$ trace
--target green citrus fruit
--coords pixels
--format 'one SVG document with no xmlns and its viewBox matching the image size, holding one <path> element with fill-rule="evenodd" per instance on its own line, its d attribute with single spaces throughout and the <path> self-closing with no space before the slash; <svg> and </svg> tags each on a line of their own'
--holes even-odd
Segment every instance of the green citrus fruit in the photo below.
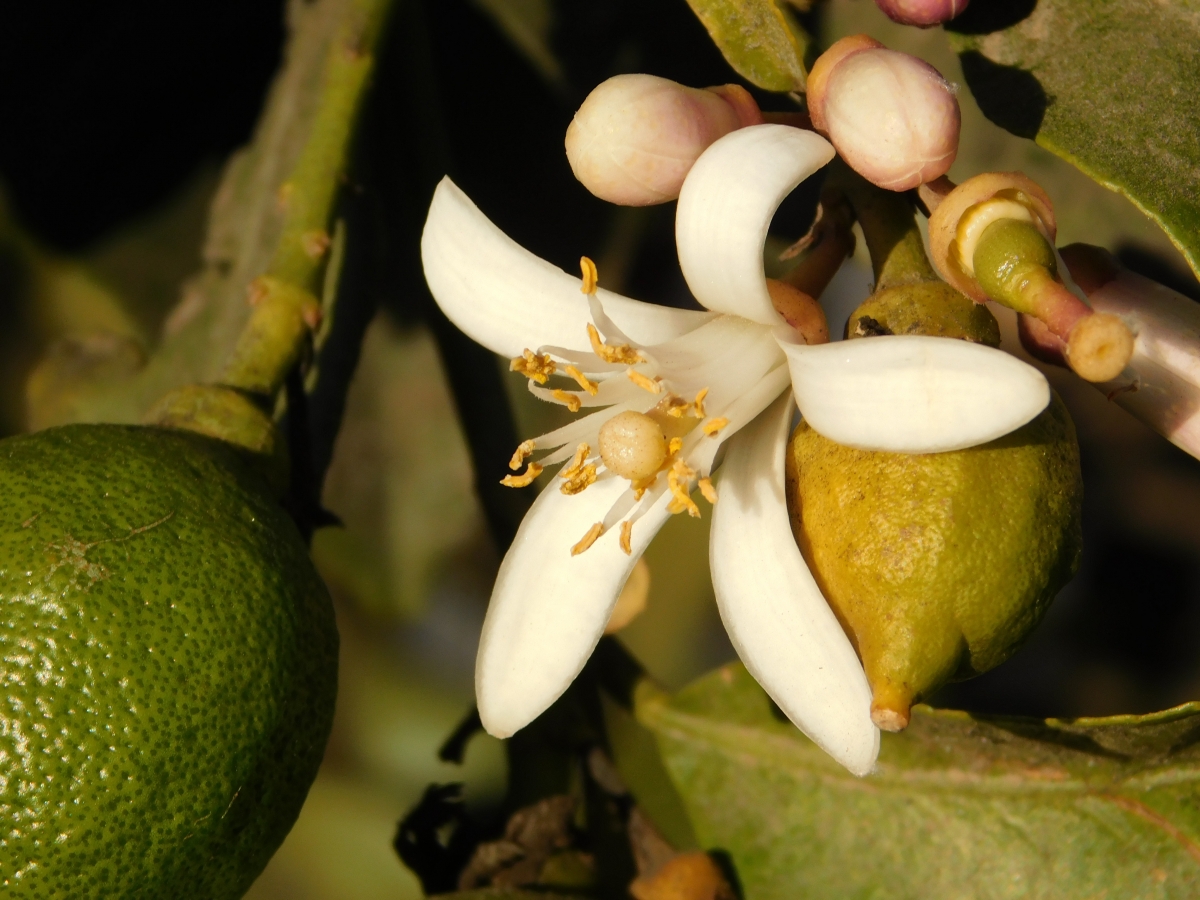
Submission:
<svg viewBox="0 0 1200 900">
<path fill-rule="evenodd" d="M 879 726 L 893 731 L 906 726 L 911 704 L 951 680 L 973 676 L 1000 664 L 1018 648 L 1078 566 L 1081 544 L 1080 508 L 1082 487 L 1074 425 L 1057 395 L 1046 410 L 1026 426 L 986 445 L 960 451 L 917 455 L 862 451 L 827 441 L 802 422 L 790 439 L 787 492 L 794 533 L 819 585 L 856 646 L 874 694 L 872 715 Z"/>
<path fill-rule="evenodd" d="M 293 824 L 323 754 L 331 723 L 336 682 L 337 639 L 330 601 L 295 527 L 239 450 L 188 431 L 80 424 L 0 441 L 0 678 L 4 682 L 0 708 L 0 881 L 5 891 L 24 898 L 234 898 L 244 893 Z"/>
</svg>

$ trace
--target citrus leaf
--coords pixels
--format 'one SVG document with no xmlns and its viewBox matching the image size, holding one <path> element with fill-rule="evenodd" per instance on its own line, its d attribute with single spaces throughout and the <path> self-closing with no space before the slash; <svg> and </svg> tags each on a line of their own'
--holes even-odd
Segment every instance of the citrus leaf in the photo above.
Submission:
<svg viewBox="0 0 1200 900">
<path fill-rule="evenodd" d="M 810 40 L 790 12 L 779 5 L 778 0 L 688 0 L 689 4 L 729 63 L 744 78 L 762 89 L 783 92 L 804 92 L 807 74 L 803 59 Z"/>
<path fill-rule="evenodd" d="M 1193 0 L 1041 0 L 1036 4 L 976 4 L 954 23 L 953 46 L 960 54 L 966 80 L 986 116 L 1017 135 L 1031 138 L 1105 186 L 1124 194 L 1160 225 L 1200 275 L 1200 94 L 1194 89 L 1200 68 L 1200 2 Z M 1018 22 L 994 20 L 1019 8 L 1034 10 Z"/>
<path fill-rule="evenodd" d="M 1157 714 L 1070 721 L 975 716 L 917 706 L 910 727 L 901 734 L 884 734 L 877 773 L 861 780 L 850 775 L 788 723 L 741 665 L 727 665 L 671 697 L 643 682 L 636 697 L 637 717 L 653 731 L 703 847 L 729 853 L 748 899 L 832 897 L 904 900 L 933 897 L 1010 898 L 1068 900 L 1101 897 L 1180 898 L 1197 896 L 1200 874 L 1200 704 L 1189 704 Z"/>
</svg>

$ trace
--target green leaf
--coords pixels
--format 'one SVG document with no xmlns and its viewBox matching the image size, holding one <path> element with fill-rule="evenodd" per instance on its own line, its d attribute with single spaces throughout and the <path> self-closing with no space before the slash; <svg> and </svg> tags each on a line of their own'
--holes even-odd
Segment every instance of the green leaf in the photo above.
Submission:
<svg viewBox="0 0 1200 900">
<path fill-rule="evenodd" d="M 790 900 L 797 897 L 866 898 L 881 900 L 969 897 L 974 899 L 1195 898 L 1200 873 L 1200 703 L 1145 716 L 1066 721 L 976 716 L 918 706 L 907 731 L 884 735 L 877 773 L 862 780 L 850 775 L 786 721 L 742 666 L 729 664 L 671 697 L 643 683 L 637 697 L 637 715 L 654 733 L 703 847 L 729 853 L 748 898 Z"/>
<path fill-rule="evenodd" d="M 1105 186 L 1124 194 L 1160 225 L 1200 275 L 1200 93 L 1195 89 L 1200 70 L 1200 3 L 1195 0 L 1041 0 L 1027 17 L 1014 24 L 985 21 L 1005 4 L 977 4 L 953 24 L 956 30 L 977 33 L 950 35 L 953 46 L 960 53 L 966 80 L 985 115 L 1019 136 L 1030 137 Z"/>
<path fill-rule="evenodd" d="M 804 92 L 808 74 L 803 61 L 810 40 L 792 15 L 775 0 L 688 0 L 689 4 L 729 63 L 741 76 L 760 88 L 781 92 Z"/>
</svg>

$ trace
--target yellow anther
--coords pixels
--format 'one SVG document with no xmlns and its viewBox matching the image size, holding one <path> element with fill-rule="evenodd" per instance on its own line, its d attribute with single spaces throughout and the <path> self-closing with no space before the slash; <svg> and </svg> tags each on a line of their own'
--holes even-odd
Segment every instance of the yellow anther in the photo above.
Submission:
<svg viewBox="0 0 1200 900">
<path fill-rule="evenodd" d="M 704 418 L 706 414 L 704 403 L 706 397 L 710 389 L 706 387 L 698 392 L 693 403 L 692 415 L 697 418 Z"/>
<path fill-rule="evenodd" d="M 627 377 L 636 385 L 646 391 L 657 394 L 663 390 L 660 382 L 631 368 L 626 371 Z"/>
<path fill-rule="evenodd" d="M 701 427 L 706 436 L 713 436 L 729 424 L 729 419 L 725 417 L 720 417 L 709 420 Z"/>
<path fill-rule="evenodd" d="M 587 329 L 590 343 L 595 354 L 606 363 L 633 365 L 644 361 L 643 357 L 632 348 L 626 344 L 614 345 L 609 345 L 603 342 L 600 338 L 599 332 L 593 324 L 589 323 Z"/>
<path fill-rule="evenodd" d="M 553 389 L 552 394 L 553 398 L 559 402 L 565 404 L 572 413 L 578 412 L 582 406 L 582 401 L 578 396 L 560 389 Z"/>
<path fill-rule="evenodd" d="M 519 470 L 526 460 L 534 451 L 535 445 L 533 440 L 526 440 L 519 445 L 515 451 L 509 463 L 509 468 L 514 471 Z"/>
<path fill-rule="evenodd" d="M 670 439 L 668 446 L 668 459 L 673 458 L 682 449 L 683 439 L 677 436 Z"/>
<path fill-rule="evenodd" d="M 575 366 L 571 365 L 565 367 L 564 372 L 576 381 L 582 389 L 592 396 L 596 396 L 598 392 L 598 385 L 589 379 Z"/>
<path fill-rule="evenodd" d="M 695 475 L 695 471 L 688 466 L 681 460 L 676 460 L 668 474 L 668 486 L 673 498 L 667 509 L 669 513 L 676 514 L 686 510 L 691 517 L 700 517 L 700 512 L 698 507 L 689 495 L 690 479 Z"/>
<path fill-rule="evenodd" d="M 587 458 L 590 454 L 590 448 L 588 444 L 584 443 L 580 443 L 577 447 L 571 462 L 560 471 L 560 477 L 564 479 L 570 478 L 582 469 Z"/>
<path fill-rule="evenodd" d="M 579 555 L 591 547 L 603 532 L 603 527 L 602 523 L 598 522 L 593 525 L 581 539 L 581 540 L 572 547 L 571 552 L 572 556 Z"/>
<path fill-rule="evenodd" d="M 595 293 L 598 285 L 598 272 L 595 264 L 587 255 L 580 258 L 580 263 L 582 274 L 582 279 L 581 292 L 587 295 L 591 295 Z"/>
<path fill-rule="evenodd" d="M 566 477 L 560 487 L 560 491 L 566 495 L 574 495 L 580 493 L 596 481 L 597 471 L 595 464 L 588 464 Z"/>
<path fill-rule="evenodd" d="M 699 479 L 697 487 L 704 498 L 711 504 L 716 504 L 718 497 L 717 492 L 710 478 L 707 477 Z"/>
<path fill-rule="evenodd" d="M 537 354 L 528 349 L 524 349 L 522 357 L 513 358 L 510 363 L 510 371 L 518 372 L 539 384 L 545 384 L 549 376 L 554 374 L 556 370 L 556 364 L 548 354 Z"/>
<path fill-rule="evenodd" d="M 670 416 L 678 418 L 691 409 L 692 404 L 682 398 L 672 394 L 664 401 L 660 405 Z"/>
<path fill-rule="evenodd" d="M 522 488 L 528 486 L 540 475 L 543 470 L 543 466 L 535 462 L 530 462 L 525 472 L 520 475 L 506 475 L 500 482 L 502 485 L 515 488 Z"/>
<path fill-rule="evenodd" d="M 633 524 L 632 520 L 627 520 L 622 523 L 620 537 L 620 546 L 627 556 L 632 554 L 631 541 L 631 535 Z"/>
</svg>

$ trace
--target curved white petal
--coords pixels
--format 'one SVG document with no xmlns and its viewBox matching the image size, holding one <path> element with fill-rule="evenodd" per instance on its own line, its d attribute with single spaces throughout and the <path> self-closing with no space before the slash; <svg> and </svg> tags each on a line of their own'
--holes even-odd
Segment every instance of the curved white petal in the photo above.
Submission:
<svg viewBox="0 0 1200 900">
<path fill-rule="evenodd" d="M 883 336 L 811 346 L 793 343 L 780 332 L 776 336 L 788 357 L 795 397 L 803 416 L 816 431 L 833 441 L 863 449 L 913 453 L 938 452 L 966 448 L 998 438 L 1035 418 L 1049 403 L 1049 388 L 1042 373 L 1000 350 L 960 340 L 925 336 Z"/>
<path fill-rule="evenodd" d="M 789 718 L 825 751 L 857 776 L 871 772 L 879 750 L 879 732 L 870 719 L 871 690 L 853 648 L 815 582 L 793 539 L 784 495 L 786 442 L 793 408 L 791 398 L 784 395 L 730 440 L 713 517 L 710 545 L 710 559 L 717 602 L 731 640 L 748 669 Z"/>
<path fill-rule="evenodd" d="M 581 281 L 520 247 L 493 224 L 449 178 L 442 179 L 434 194 L 422 236 L 421 249 L 425 276 L 433 296 L 447 317 L 471 338 L 495 352 L 512 358 L 524 351 L 546 345 L 588 349 L 586 326 L 591 320 L 587 297 L 580 291 Z M 643 344 L 659 343 L 688 332 L 710 318 L 707 313 L 669 308 L 640 302 L 600 289 L 596 294 L 611 319 L 634 340 Z"/>
<path fill-rule="evenodd" d="M 703 152 L 688 174 L 679 197 L 676 219 L 676 236 L 679 259 L 686 280 L 694 296 L 708 309 L 738 315 L 763 324 L 774 325 L 782 323 L 768 296 L 763 265 L 763 248 L 771 220 L 780 203 L 799 183 L 828 163 L 834 156 L 834 148 L 816 133 L 781 125 L 765 124 L 739 129 L 717 140 Z"/>
<path fill-rule="evenodd" d="M 571 549 L 595 523 L 601 520 L 630 484 L 621 478 L 607 478 L 572 496 L 562 495 L 556 482 L 544 489 L 525 518 L 501 566 L 484 623 L 476 663 L 476 693 L 480 716 L 485 729 L 496 737 L 508 737 L 547 709 L 576 677 L 599 641 L 619 593 L 638 559 L 669 514 L 665 511 L 671 495 L 666 494 L 632 527 L 632 555 L 627 555 L 619 548 L 619 529 L 610 530 L 579 556 L 571 556 Z"/>
</svg>

